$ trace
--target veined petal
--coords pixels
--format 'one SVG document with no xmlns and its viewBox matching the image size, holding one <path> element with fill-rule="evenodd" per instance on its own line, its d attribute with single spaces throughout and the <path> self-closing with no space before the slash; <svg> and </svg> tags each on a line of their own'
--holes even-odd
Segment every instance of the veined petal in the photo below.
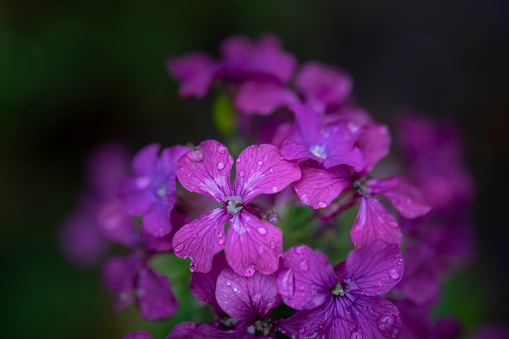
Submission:
<svg viewBox="0 0 509 339">
<path fill-rule="evenodd" d="M 216 287 L 217 279 L 222 270 L 229 268 L 225 255 L 223 253 L 219 253 L 214 256 L 213 260 L 212 269 L 206 273 L 194 272 L 191 277 L 190 288 L 191 293 L 199 300 L 212 306 L 219 317 L 224 314 L 216 299 Z"/>
<path fill-rule="evenodd" d="M 230 180 L 230 174 L 233 163 L 233 159 L 224 145 L 214 140 L 208 140 L 203 142 L 198 146 L 190 150 L 183 156 L 179 159 L 177 167 L 177 176 L 182 185 L 189 191 L 207 195 L 220 203 L 225 203 L 225 197 L 233 195 Z"/>
<path fill-rule="evenodd" d="M 361 197 L 359 211 L 350 233 L 353 242 L 356 249 L 364 248 L 376 239 L 380 239 L 399 245 L 401 241 L 401 231 L 395 218 L 376 198 L 367 198 Z"/>
<path fill-rule="evenodd" d="M 231 317 L 240 321 L 249 322 L 264 319 L 270 310 L 278 306 L 280 302 L 276 281 L 276 274 L 265 275 L 258 272 L 249 277 L 241 276 L 236 273 L 230 268 L 227 268 L 222 271 L 217 280 L 216 298 L 218 303 L 225 312 Z"/>
<path fill-rule="evenodd" d="M 344 190 L 352 187 L 349 170 L 343 166 L 338 166 L 327 169 L 325 169 L 311 162 L 307 162 L 300 165 L 302 176 L 300 180 L 293 183 L 296 192 L 300 199 L 304 204 L 312 206 L 316 209 L 326 207 Z"/>
<path fill-rule="evenodd" d="M 259 219 L 245 210 L 241 210 L 241 212 L 230 221 L 225 248 L 226 257 L 229 264 L 239 275 L 250 276 L 258 270 L 263 274 L 270 274 L 276 271 L 279 266 L 279 257 L 283 254 L 282 245 L 282 233 L 280 229 L 268 222 Z"/>
<path fill-rule="evenodd" d="M 388 198 L 389 200 L 402 216 L 409 219 L 421 216 L 429 212 L 431 208 L 425 204 L 420 191 L 401 176 L 394 176 L 384 179 L 377 179 L 369 180 L 368 182 L 373 194 L 381 194 Z"/>
<path fill-rule="evenodd" d="M 160 157 L 162 166 L 162 171 L 165 175 L 168 181 L 175 181 L 176 177 L 176 169 L 178 161 L 188 150 L 188 148 L 184 146 L 180 145 L 175 145 L 175 146 L 163 149 Z"/>
<path fill-rule="evenodd" d="M 175 204 L 176 200 L 175 196 L 170 196 L 161 201 L 158 201 L 152 205 L 151 209 L 146 213 L 144 214 L 143 218 L 142 223 L 144 230 L 153 235 L 158 237 L 162 237 L 170 233 L 172 228 L 170 218 L 170 214 Z"/>
<path fill-rule="evenodd" d="M 143 318 L 149 321 L 166 318 L 177 312 L 178 308 L 178 302 L 173 294 L 169 278 L 165 276 L 158 274 L 148 267 L 143 267 L 138 274 L 138 302 Z"/>
<path fill-rule="evenodd" d="M 298 310 L 312 309 L 321 305 L 332 295 L 331 290 L 337 282 L 332 267 L 327 258 L 323 253 L 314 251 L 304 245 L 299 245 L 291 248 L 284 254 L 277 281 L 279 293 L 286 304 Z"/>
<path fill-rule="evenodd" d="M 391 137 L 387 126 L 379 124 L 375 124 L 364 127 L 363 132 L 357 141 L 357 144 L 363 155 L 364 163 L 363 174 L 368 174 L 377 162 L 388 154 L 391 141 Z"/>
<path fill-rule="evenodd" d="M 235 194 L 243 197 L 243 203 L 246 203 L 255 197 L 260 194 L 273 194 L 281 191 L 291 183 L 301 178 L 300 170 L 298 166 L 283 159 L 279 151 L 275 146 L 266 144 L 260 145 L 253 145 L 245 149 L 239 156 L 236 162 L 236 175 L 234 185 Z"/>
<path fill-rule="evenodd" d="M 224 227 L 225 223 L 230 217 L 224 208 L 218 208 L 204 214 L 190 223 L 182 227 L 175 235 L 173 242 L 174 253 L 180 258 L 189 258 L 193 261 L 191 264 L 192 270 L 198 272 L 208 272 L 211 268 L 214 255 L 223 249 L 225 241 Z"/>
<path fill-rule="evenodd" d="M 357 294 L 373 296 L 389 292 L 392 288 L 400 282 L 403 276 L 404 268 L 402 254 L 397 244 L 391 244 L 379 239 L 377 239 L 365 248 L 360 250 L 352 251 L 348 256 L 345 265 L 345 270 L 342 279 L 345 283 L 347 289 L 353 291 Z"/>
</svg>

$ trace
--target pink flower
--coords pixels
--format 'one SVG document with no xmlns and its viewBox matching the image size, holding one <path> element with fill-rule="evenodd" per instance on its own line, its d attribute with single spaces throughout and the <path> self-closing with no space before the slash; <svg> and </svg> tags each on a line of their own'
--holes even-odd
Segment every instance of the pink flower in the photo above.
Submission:
<svg viewBox="0 0 509 339">
<path fill-rule="evenodd" d="M 211 269 L 213 256 L 224 248 L 228 264 L 240 275 L 251 276 L 258 270 L 263 274 L 271 274 L 277 270 L 279 257 L 282 253 L 282 237 L 281 230 L 268 222 L 261 220 L 250 212 L 248 203 L 259 194 L 272 194 L 282 191 L 287 185 L 300 178 L 300 171 L 297 166 L 284 160 L 275 146 L 265 144 L 250 146 L 241 153 L 236 162 L 236 174 L 233 188 L 230 179 L 230 174 L 233 164 L 233 159 L 225 146 L 213 139 L 203 142 L 180 158 L 177 167 L 177 176 L 182 185 L 190 191 L 208 195 L 223 206 L 206 213 L 181 228 L 176 234 L 173 240 L 175 254 L 182 258 L 192 258 L 191 271 L 207 272 Z M 224 223 L 229 222 L 228 234 L 225 235 Z"/>
</svg>

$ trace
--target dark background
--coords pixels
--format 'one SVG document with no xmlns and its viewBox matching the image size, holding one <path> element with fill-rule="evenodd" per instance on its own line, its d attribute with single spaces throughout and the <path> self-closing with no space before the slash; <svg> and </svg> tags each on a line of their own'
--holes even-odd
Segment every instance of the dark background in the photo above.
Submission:
<svg viewBox="0 0 509 339">
<path fill-rule="evenodd" d="M 245 34 L 254 38 L 267 31 L 280 36 L 285 49 L 293 53 L 299 61 L 316 60 L 340 65 L 353 75 L 357 100 L 381 121 L 390 124 L 395 109 L 404 105 L 434 117 L 454 119 L 460 126 L 465 139 L 466 162 L 473 171 L 478 187 L 473 215 L 479 244 L 476 263 L 446 286 L 444 297 L 452 306 L 442 306 L 442 312 L 456 312 L 466 323 L 467 329 L 475 328 L 486 321 L 509 322 L 508 270 L 509 264 L 507 206 L 509 83 L 509 2 L 505 0 L 309 1 L 284 0 L 276 1 L 71 1 L 1 0 L 0 5 L 0 135 L 1 277 L 0 281 L 2 338 L 115 338 L 138 328 L 138 314 L 131 308 L 116 316 L 108 309 L 111 299 L 100 284 L 98 270 L 80 271 L 65 261 L 57 246 L 56 235 L 64 217 L 72 208 L 81 188 L 86 155 L 100 142 L 115 139 L 128 142 L 134 150 L 155 140 L 168 145 L 219 137 L 210 124 L 211 100 L 179 100 L 177 85 L 166 73 L 164 63 L 167 57 L 201 49 L 216 54 L 220 41 L 232 34 Z"/>
</svg>

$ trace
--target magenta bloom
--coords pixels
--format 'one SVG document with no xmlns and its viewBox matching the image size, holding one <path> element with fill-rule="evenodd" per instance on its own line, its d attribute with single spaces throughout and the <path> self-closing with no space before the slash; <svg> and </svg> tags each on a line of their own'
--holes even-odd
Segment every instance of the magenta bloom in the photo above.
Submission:
<svg viewBox="0 0 509 339">
<path fill-rule="evenodd" d="M 152 337 L 148 332 L 142 331 L 138 331 L 136 332 L 130 333 L 124 336 L 122 339 L 152 339 Z"/>
<path fill-rule="evenodd" d="M 103 268 L 103 279 L 106 286 L 116 297 L 114 304 L 114 308 L 117 312 L 132 303 L 137 302 L 143 317 L 147 320 L 154 320 L 169 317 L 175 313 L 178 309 L 178 303 L 173 294 L 169 278 L 159 274 L 152 270 L 148 265 L 147 259 L 141 257 L 139 253 L 134 253 L 125 257 L 115 257 L 108 260 Z"/>
<path fill-rule="evenodd" d="M 320 112 L 308 106 L 299 105 L 295 105 L 291 107 L 295 114 L 295 122 L 292 134 L 281 146 L 281 154 L 288 160 L 296 160 L 311 159 L 317 162 L 325 168 L 329 168 L 343 164 L 348 165 L 359 171 L 363 168 L 363 157 L 361 151 L 354 145 L 362 132 L 362 128 L 354 121 L 349 121 L 339 120 L 329 124 L 325 123 L 323 116 Z"/>
<path fill-rule="evenodd" d="M 187 148 L 183 146 L 174 146 L 163 150 L 159 157 L 160 144 L 150 144 L 139 151 L 133 160 L 132 165 L 134 176 L 124 181 L 120 189 L 120 195 L 124 204 L 124 208 L 130 215 L 143 215 L 142 225 L 144 230 L 155 236 L 161 237 L 170 233 L 172 228 L 170 220 L 170 214 L 175 204 L 176 179 L 175 168 L 177 161 Z"/>
<path fill-rule="evenodd" d="M 284 160 L 275 146 L 265 144 L 250 146 L 241 153 L 236 162 L 236 177 L 232 188 L 230 174 L 233 163 L 233 159 L 225 146 L 215 140 L 208 140 L 191 150 L 179 160 L 177 167 L 177 176 L 182 185 L 190 191 L 207 195 L 224 206 L 204 214 L 179 230 L 173 240 L 175 254 L 182 258 L 192 258 L 191 269 L 200 272 L 208 272 L 211 268 L 213 255 L 224 249 L 228 263 L 239 275 L 252 276 L 257 269 L 265 275 L 277 271 L 279 258 L 282 253 L 282 237 L 281 230 L 267 221 L 263 221 L 249 211 L 249 202 L 259 194 L 273 194 L 279 192 L 292 182 L 300 178 L 300 171 L 297 166 Z M 224 223 L 229 220 L 228 233 L 225 237 Z"/>
<path fill-rule="evenodd" d="M 325 255 L 314 251 L 303 245 L 293 247 L 284 254 L 281 269 L 278 274 L 278 289 L 283 301 L 288 305 L 298 310 L 294 316 L 280 323 L 291 328 L 291 324 L 298 324 L 300 338 L 396 338 L 401 323 L 398 309 L 390 302 L 378 296 L 390 291 L 400 280 L 403 274 L 403 261 L 401 252 L 397 245 L 378 240 L 363 250 L 352 251 L 345 262 L 339 264 L 333 269 Z"/>
<path fill-rule="evenodd" d="M 409 184 L 406 180 L 399 176 L 395 176 L 384 179 L 365 179 L 367 175 L 378 160 L 388 153 L 390 141 L 390 136 L 386 127 L 382 125 L 368 125 L 363 128 L 363 133 L 356 142 L 363 154 L 364 165 L 359 172 L 352 172 L 347 166 L 337 166 L 326 169 L 309 162 L 301 164 L 302 178 L 293 184 L 297 194 L 302 202 L 315 208 L 326 208 L 341 192 L 348 191 L 353 193 L 355 198 L 350 200 L 352 205 L 356 200 L 360 201 L 359 213 L 353 225 L 351 232 L 352 241 L 357 249 L 367 246 L 371 242 L 376 239 L 382 239 L 390 243 L 401 244 L 401 232 L 396 219 L 374 196 L 379 195 L 385 196 L 399 213 L 406 218 L 414 218 L 427 213 L 430 209 L 422 201 L 419 191 Z"/>
<path fill-rule="evenodd" d="M 195 96 L 202 97 L 207 93 L 212 83 L 217 80 L 222 81 L 233 90 L 235 107 L 240 111 L 248 114 L 257 113 L 266 115 L 271 113 L 276 107 L 288 104 L 296 100 L 295 95 L 285 87 L 294 70 L 296 62 L 294 57 L 290 54 L 282 51 L 278 39 L 273 36 L 267 35 L 262 37 L 254 43 L 242 36 L 233 36 L 223 42 L 221 46 L 222 60 L 216 60 L 203 53 L 195 53 L 179 58 L 169 60 L 167 66 L 170 73 L 181 83 L 180 94 L 183 97 Z"/>
</svg>

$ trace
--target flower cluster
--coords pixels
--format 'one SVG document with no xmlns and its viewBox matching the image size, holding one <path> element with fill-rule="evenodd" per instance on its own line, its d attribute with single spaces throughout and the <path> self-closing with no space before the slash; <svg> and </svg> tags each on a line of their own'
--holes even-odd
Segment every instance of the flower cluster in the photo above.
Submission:
<svg viewBox="0 0 509 339">
<path fill-rule="evenodd" d="M 180 84 L 181 97 L 204 97 L 214 83 L 230 103 L 241 129 L 249 126 L 252 136 L 238 136 L 235 144 L 249 144 L 240 154 L 217 140 L 206 140 L 195 146 L 177 146 L 161 149 L 160 144 L 150 144 L 134 155 L 129 172 L 124 157 L 107 157 L 108 165 L 95 175 L 97 186 L 107 192 L 94 199 L 94 208 L 77 214 L 88 214 L 90 229 L 109 241 L 131 248 L 131 255 L 111 257 L 103 266 L 104 284 L 114 296 L 114 308 L 118 310 L 135 302 L 145 320 L 168 318 L 178 311 L 178 303 L 172 291 L 170 280 L 151 266 L 151 258 L 162 254 L 190 260 L 190 291 L 195 298 L 211 307 L 215 320 L 201 323 L 192 318 L 175 326 L 167 338 L 239 338 L 288 336 L 294 338 L 454 338 L 460 331 L 460 323 L 448 318 L 433 320 L 429 314 L 439 298 L 440 282 L 471 254 L 473 239 L 468 220 L 468 208 L 473 196 L 473 181 L 462 165 L 459 138 L 452 128 L 434 123 L 407 111 L 398 116 L 398 134 L 403 157 L 399 172 L 387 177 L 377 175 L 396 167 L 381 162 L 389 153 L 391 138 L 389 129 L 356 104 L 352 96 L 352 79 L 345 71 L 313 61 L 298 67 L 295 57 L 282 50 L 276 37 L 265 36 L 254 42 L 238 35 L 222 43 L 220 60 L 199 52 L 171 59 L 166 63 L 170 73 Z M 340 255 L 331 250 L 339 227 L 350 227 L 350 239 Z M 148 332 L 134 332 L 124 338 L 152 338 Z M 64 232 L 63 240 L 71 245 L 75 241 Z M 83 258 L 101 255 L 96 253 L 82 253 Z M 74 224 L 87 224 L 79 219 Z"/>
</svg>

